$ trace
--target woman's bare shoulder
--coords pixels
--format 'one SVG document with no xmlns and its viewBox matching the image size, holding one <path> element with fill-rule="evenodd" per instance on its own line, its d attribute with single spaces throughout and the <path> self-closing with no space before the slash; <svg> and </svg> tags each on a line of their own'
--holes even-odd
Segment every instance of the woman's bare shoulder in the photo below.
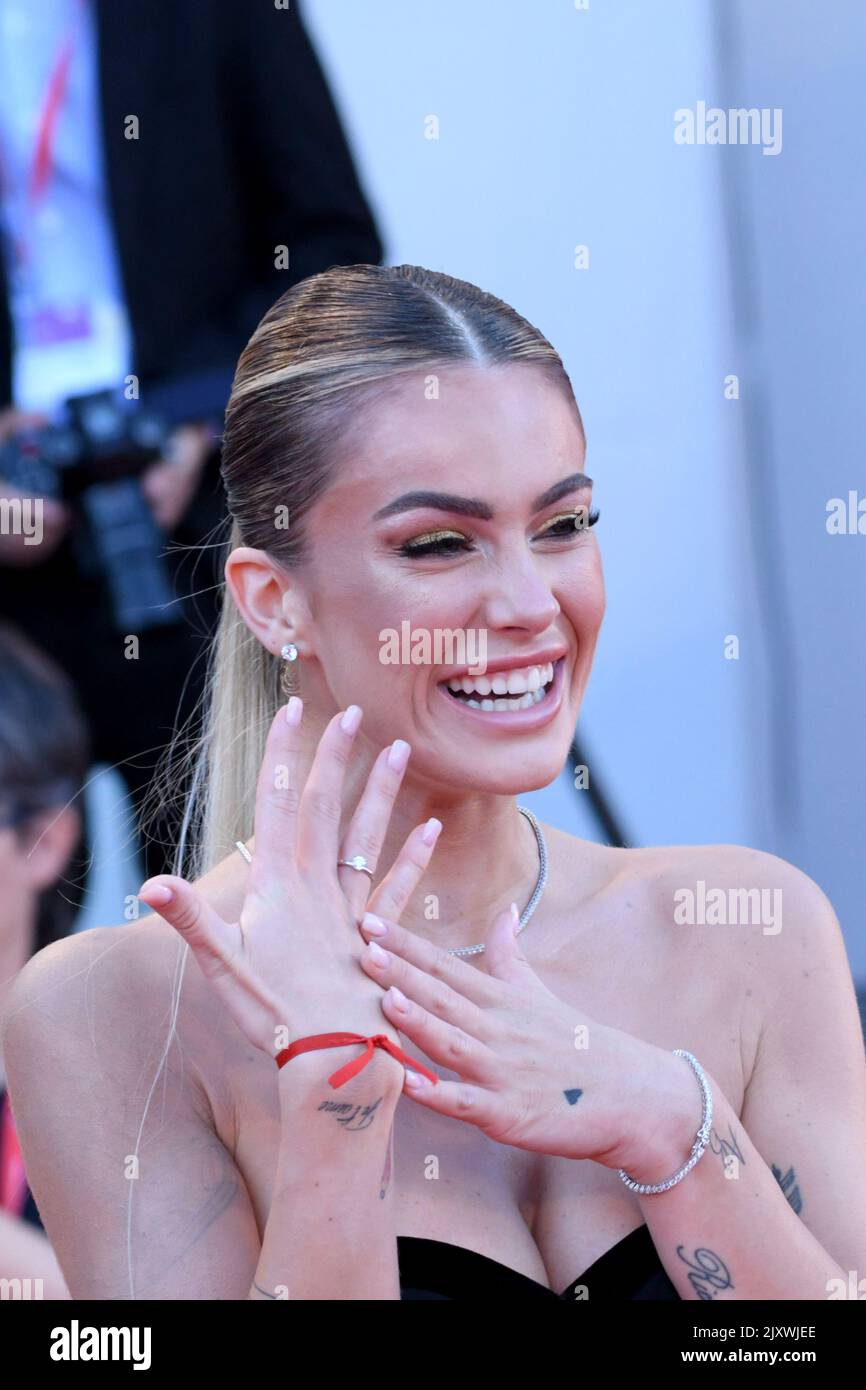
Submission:
<svg viewBox="0 0 866 1390">
<path fill-rule="evenodd" d="M 59 1049 L 84 1048 L 102 1068 L 123 1070 L 127 1061 L 141 1055 L 160 1029 L 165 1033 L 171 994 L 183 944 L 169 926 L 150 914 L 148 918 L 111 927 L 98 927 L 78 932 L 55 942 L 35 954 L 19 972 L 7 998 L 0 1027 L 4 1053 L 21 1050 L 26 1056 L 36 1035 L 54 1037 Z M 195 987 L 187 991 L 188 1005 Z M 33 1048 L 34 1055 L 41 1055 L 41 1048 Z"/>
<path fill-rule="evenodd" d="M 583 840 L 555 827 L 544 826 L 551 850 L 557 853 L 567 878 L 570 864 L 574 865 L 572 877 L 580 876 L 585 887 L 597 893 L 623 884 L 633 888 L 642 886 L 651 894 L 665 895 L 670 904 L 678 893 L 685 913 L 688 892 L 695 894 L 695 909 L 713 893 L 729 893 L 731 907 L 754 905 L 757 911 L 759 900 L 756 894 L 781 891 L 799 916 L 825 898 L 820 888 L 807 874 L 778 855 L 748 846 L 731 843 L 666 845 L 637 847 L 609 845 Z M 718 912 L 722 912 L 721 900 L 717 896 Z M 751 899 L 740 897 L 752 893 Z"/>
<path fill-rule="evenodd" d="M 66 1023 L 77 1028 L 84 1019 L 125 1030 L 133 1020 L 138 1029 L 154 1015 L 160 1028 L 166 1024 L 168 1003 L 181 980 L 180 1017 L 189 1018 L 207 1010 L 213 999 L 192 955 L 174 928 L 148 909 L 144 916 L 117 925 L 97 927 L 75 933 L 48 946 L 32 957 L 17 977 L 0 1028 L 10 1027 L 27 1010 L 35 1023 Z M 195 883 L 198 891 L 217 910 L 229 916 L 238 903 L 245 867 L 237 855 L 222 861 Z"/>
<path fill-rule="evenodd" d="M 673 925 L 755 926 L 762 929 L 754 935 L 766 938 L 779 935 L 784 923 L 792 928 L 806 925 L 816 906 L 830 907 L 819 885 L 794 864 L 774 854 L 753 847 L 731 843 L 716 844 L 663 846 L 621 850 L 621 872 L 645 880 L 671 907 Z"/>
<path fill-rule="evenodd" d="M 194 958 L 177 934 L 156 916 L 82 932 L 48 946 L 30 960 L 15 980 L 4 1016 L 4 1062 L 29 1182 L 73 1297 L 245 1298 L 258 1250 L 255 1220 L 242 1178 L 216 1124 L 210 1094 L 198 1062 L 206 1052 L 204 1019 L 196 1002 L 206 983 L 197 976 Z M 132 1247 L 135 1252 L 135 1296 L 130 1291 Z"/>
<path fill-rule="evenodd" d="M 686 973 L 711 968 L 719 984 L 752 992 L 762 1017 L 789 969 L 831 944 L 835 950 L 841 937 L 838 921 L 824 892 L 805 872 L 775 854 L 733 843 L 631 847 L 595 845 L 554 830 L 549 838 L 552 856 L 556 853 L 562 868 L 559 890 L 565 910 L 580 917 L 584 905 L 595 905 L 608 937 L 614 924 L 620 924 L 632 950 L 642 946 L 657 959 L 676 960 Z"/>
<path fill-rule="evenodd" d="M 731 1099 L 739 1104 L 752 1076 L 763 1031 L 800 997 L 819 963 L 843 957 L 844 947 L 838 922 L 826 895 L 806 873 L 781 857 L 749 846 L 730 843 L 635 847 L 591 846 L 559 831 L 548 836 L 551 852 L 561 866 L 558 891 L 562 917 L 569 922 L 580 979 L 584 979 L 598 953 L 607 963 L 619 953 L 636 980 L 652 981 L 653 997 L 665 1000 L 664 1018 L 679 1019 L 685 1004 L 684 1025 L 700 1018 L 703 1031 L 696 1034 Z"/>
</svg>

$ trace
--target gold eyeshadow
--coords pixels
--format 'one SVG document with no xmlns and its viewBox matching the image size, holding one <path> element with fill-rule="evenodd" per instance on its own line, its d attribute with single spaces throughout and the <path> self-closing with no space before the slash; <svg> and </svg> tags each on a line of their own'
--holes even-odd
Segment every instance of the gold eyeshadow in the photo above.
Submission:
<svg viewBox="0 0 866 1390">
<path fill-rule="evenodd" d="M 442 539 L 455 538 L 459 540 L 465 540 L 466 538 L 463 534 L 452 530 L 440 530 L 421 534 L 416 536 L 412 536 L 407 543 L 414 545 Z"/>
<path fill-rule="evenodd" d="M 450 528 L 445 528 L 422 533 L 411 537 L 396 548 L 398 554 L 408 557 L 439 554 L 443 556 L 447 553 L 444 547 L 449 545 L 461 547 L 465 551 L 471 551 L 473 545 L 465 534 Z M 566 521 L 576 523 L 582 519 L 583 525 L 573 524 L 572 534 L 576 534 L 594 524 L 600 514 L 597 510 L 587 512 L 587 507 L 581 507 L 556 515 L 549 520 L 538 534 L 542 539 L 557 526 Z M 568 532 L 560 532 L 552 538 L 561 541 L 567 541 L 570 537 Z M 443 547 L 437 551 L 436 546 Z"/>
<path fill-rule="evenodd" d="M 575 521 L 582 518 L 583 526 L 574 525 L 574 531 L 582 529 L 594 524 L 600 513 L 584 507 L 551 517 L 545 524 L 541 533 L 561 522 L 568 520 Z"/>
</svg>

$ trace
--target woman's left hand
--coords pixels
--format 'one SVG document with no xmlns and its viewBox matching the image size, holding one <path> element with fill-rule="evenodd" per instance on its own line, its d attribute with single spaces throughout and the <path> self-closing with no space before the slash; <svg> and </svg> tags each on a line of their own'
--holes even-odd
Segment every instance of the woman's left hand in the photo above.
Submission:
<svg viewBox="0 0 866 1390">
<path fill-rule="evenodd" d="M 485 944 L 486 973 L 389 920 L 366 913 L 359 927 L 368 944 L 361 957 L 362 968 L 383 987 L 382 1009 L 388 1020 L 434 1061 L 457 1074 L 460 1079 L 412 1083 L 408 1072 L 404 1093 L 431 1110 L 474 1124 L 492 1139 L 515 1147 L 571 1158 L 586 1158 L 627 1172 L 638 1181 L 655 1182 L 669 1177 L 687 1158 L 701 1119 L 700 1093 L 687 1060 L 622 1031 L 600 1024 L 561 1000 L 545 986 L 523 954 L 513 932 L 517 914 L 507 910 L 496 918 Z M 386 929 L 378 936 L 368 929 L 378 920 Z M 384 963 L 376 958 L 377 947 L 387 953 Z"/>
</svg>

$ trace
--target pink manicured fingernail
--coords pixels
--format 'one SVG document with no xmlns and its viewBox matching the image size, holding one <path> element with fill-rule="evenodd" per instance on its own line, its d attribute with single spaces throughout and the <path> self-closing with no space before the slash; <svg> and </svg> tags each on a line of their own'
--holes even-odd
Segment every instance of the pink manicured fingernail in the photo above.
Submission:
<svg viewBox="0 0 866 1390">
<path fill-rule="evenodd" d="M 387 932 L 387 928 L 384 922 L 373 914 L 369 912 L 365 912 L 361 920 L 361 924 L 365 931 L 374 936 L 384 936 Z"/>
<path fill-rule="evenodd" d="M 426 1078 L 408 1069 L 406 1071 L 406 1080 L 410 1087 L 421 1089 L 431 1084 Z"/>
<path fill-rule="evenodd" d="M 387 758 L 388 765 L 391 769 L 399 772 L 405 768 L 411 750 L 409 744 L 405 741 L 401 739 L 395 740 L 390 749 Z"/>
<path fill-rule="evenodd" d="M 442 823 L 435 818 L 431 818 L 425 825 L 422 835 L 422 841 L 429 846 L 434 844 L 437 837 L 442 828 Z"/>
<path fill-rule="evenodd" d="M 154 884 L 149 886 L 145 884 L 141 887 L 146 890 L 149 896 L 157 902 L 164 904 L 171 900 L 174 895 L 172 889 L 166 885 L 160 884 Z"/>
<path fill-rule="evenodd" d="M 402 1013 L 407 1013 L 409 1008 L 408 1000 L 396 986 L 392 985 L 385 993 L 391 997 L 392 1002 L 397 1010 Z"/>
<path fill-rule="evenodd" d="M 387 965 L 390 961 L 390 955 L 385 951 L 374 941 L 369 943 L 369 947 L 371 958 L 379 965 Z"/>
<path fill-rule="evenodd" d="M 361 709 L 356 705 L 352 704 L 345 711 L 340 721 L 341 728 L 347 733 L 352 734 L 356 731 L 360 722 L 362 713 Z"/>
<path fill-rule="evenodd" d="M 297 696 L 294 695 L 290 697 L 286 706 L 286 720 L 290 726 L 295 727 L 300 723 L 303 710 L 303 701 Z"/>
</svg>

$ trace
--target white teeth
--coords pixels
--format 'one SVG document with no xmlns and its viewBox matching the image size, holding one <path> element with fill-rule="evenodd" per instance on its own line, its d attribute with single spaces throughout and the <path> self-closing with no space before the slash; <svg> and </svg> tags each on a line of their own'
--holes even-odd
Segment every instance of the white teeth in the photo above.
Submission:
<svg viewBox="0 0 866 1390">
<path fill-rule="evenodd" d="M 470 707 L 489 712 L 493 710 L 513 712 L 530 707 L 544 698 L 545 691 L 540 688 L 534 691 L 527 692 L 519 699 L 494 699 L 487 698 L 480 701 L 470 698 L 463 702 Z"/>
<path fill-rule="evenodd" d="M 494 702 L 494 707 L 498 710 L 519 710 L 528 708 L 537 702 L 533 696 L 532 692 L 527 692 L 518 699 L 499 699 Z"/>
<path fill-rule="evenodd" d="M 498 672 L 491 677 L 482 675 L 475 677 L 465 676 L 452 678 L 447 682 L 449 689 L 468 695 L 479 696 L 483 699 L 490 696 L 517 695 L 534 692 L 550 682 L 553 677 L 553 663 L 548 662 L 543 665 L 539 665 Z"/>
<path fill-rule="evenodd" d="M 447 688 L 469 697 L 459 702 L 472 708 L 487 712 L 517 712 L 531 707 L 545 698 L 546 692 L 544 687 L 552 681 L 554 672 L 553 662 L 517 670 L 498 672 L 494 676 L 454 677 L 447 681 Z"/>
</svg>

